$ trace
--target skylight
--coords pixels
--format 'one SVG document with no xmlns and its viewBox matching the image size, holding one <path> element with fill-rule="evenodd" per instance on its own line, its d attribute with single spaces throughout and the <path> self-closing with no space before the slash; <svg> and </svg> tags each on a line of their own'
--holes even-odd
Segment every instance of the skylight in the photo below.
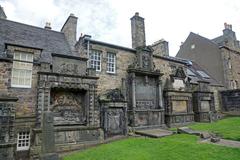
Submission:
<svg viewBox="0 0 240 160">
<path fill-rule="evenodd" d="M 210 78 L 210 76 L 203 71 L 198 71 L 200 70 L 197 71 L 199 75 L 200 74 L 203 78 Z"/>
<path fill-rule="evenodd" d="M 190 69 L 187 69 L 187 75 L 192 76 L 196 76 L 195 72 L 194 74 Z"/>
</svg>

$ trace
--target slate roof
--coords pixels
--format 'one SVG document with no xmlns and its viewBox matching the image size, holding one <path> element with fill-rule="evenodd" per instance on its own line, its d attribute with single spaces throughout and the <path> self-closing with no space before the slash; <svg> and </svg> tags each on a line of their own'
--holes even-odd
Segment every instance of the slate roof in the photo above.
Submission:
<svg viewBox="0 0 240 160">
<path fill-rule="evenodd" d="M 0 54 L 4 51 L 6 43 L 7 44 L 8 44 L 26 47 L 33 48 L 41 49 L 42 51 L 42 57 L 46 60 L 51 57 L 50 55 L 51 53 L 64 54 L 71 55 L 72 53 L 69 45 L 67 41 L 66 40 L 65 35 L 61 32 L 59 32 L 51 30 L 33 26 L 20 23 L 4 19 L 0 19 Z"/>
<path fill-rule="evenodd" d="M 178 63 L 184 64 L 188 70 L 189 70 L 195 75 L 193 75 L 186 73 L 189 78 L 191 78 L 191 79 L 190 83 L 197 84 L 199 80 L 200 81 L 203 81 L 208 82 L 210 85 L 223 86 L 215 79 L 205 70 L 196 63 L 193 61 L 181 58 L 168 56 L 162 56 L 162 58 L 166 60 L 171 61 Z M 198 71 L 202 71 L 210 77 L 207 78 L 201 75 Z"/>
</svg>

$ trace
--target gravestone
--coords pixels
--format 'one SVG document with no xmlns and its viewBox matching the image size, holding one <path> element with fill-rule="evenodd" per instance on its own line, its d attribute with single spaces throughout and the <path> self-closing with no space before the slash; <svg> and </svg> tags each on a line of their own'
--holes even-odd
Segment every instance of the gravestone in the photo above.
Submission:
<svg viewBox="0 0 240 160">
<path fill-rule="evenodd" d="M 119 135 L 122 136 L 128 135 L 127 134 L 128 130 L 127 129 L 127 104 L 124 97 L 121 92 L 120 89 L 114 89 L 106 91 L 106 93 L 101 95 L 99 98 L 99 99 L 101 106 L 101 127 L 103 128 L 104 132 L 104 137 L 107 138 Z"/>
<path fill-rule="evenodd" d="M 42 154 L 40 159 L 43 160 L 58 160 L 59 158 L 57 153 L 55 153 L 55 138 L 54 134 L 53 117 L 53 113 L 49 111 L 43 111 L 42 116 Z"/>
</svg>

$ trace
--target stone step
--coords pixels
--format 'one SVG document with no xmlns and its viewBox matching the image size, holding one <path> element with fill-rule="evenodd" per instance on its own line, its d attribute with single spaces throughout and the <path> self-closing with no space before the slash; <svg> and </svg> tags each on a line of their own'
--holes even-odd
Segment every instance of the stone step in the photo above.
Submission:
<svg viewBox="0 0 240 160">
<path fill-rule="evenodd" d="M 135 131 L 135 134 L 142 135 L 140 136 L 145 136 L 153 138 L 159 138 L 171 135 L 173 134 L 173 132 L 168 130 L 162 129 L 148 129 L 144 130 L 139 130 Z"/>
</svg>

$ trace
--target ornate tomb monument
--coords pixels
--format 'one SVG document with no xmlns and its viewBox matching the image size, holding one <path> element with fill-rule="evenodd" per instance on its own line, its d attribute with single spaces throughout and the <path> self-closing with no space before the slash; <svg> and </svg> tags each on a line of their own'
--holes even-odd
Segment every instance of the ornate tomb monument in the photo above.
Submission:
<svg viewBox="0 0 240 160">
<path fill-rule="evenodd" d="M 103 129 L 105 138 L 106 138 L 118 135 L 126 135 L 127 133 L 127 102 L 126 102 L 124 97 L 119 89 L 115 89 L 111 90 L 105 91 L 107 92 L 99 97 L 99 99 L 101 106 L 101 126 Z"/>
<path fill-rule="evenodd" d="M 166 124 L 170 127 L 172 126 L 183 125 L 194 121 L 194 116 L 192 104 L 192 93 L 189 89 L 189 80 L 188 80 L 184 71 L 182 67 L 178 67 L 175 72 L 174 74 L 170 75 L 170 79 L 168 80 L 166 88 L 164 90 L 165 114 L 165 118 Z"/>
<path fill-rule="evenodd" d="M 154 70 L 154 67 L 152 53 L 153 51 L 151 47 L 137 47 L 136 60 L 133 65 L 129 66 L 128 71 L 128 100 L 129 104 L 128 105 L 128 111 L 129 125 L 136 128 L 140 128 L 159 127 L 164 125 L 164 111 L 162 97 L 162 86 L 161 79 L 162 73 L 158 70 Z"/>
<path fill-rule="evenodd" d="M 195 121 L 200 122 L 210 122 L 215 119 L 216 119 L 216 112 L 214 104 L 214 99 L 213 92 L 210 92 L 209 87 L 209 82 L 203 81 L 199 81 L 198 84 L 198 90 L 193 92 L 193 103 L 194 109 L 193 107 L 194 113 L 194 117 Z"/>
</svg>

